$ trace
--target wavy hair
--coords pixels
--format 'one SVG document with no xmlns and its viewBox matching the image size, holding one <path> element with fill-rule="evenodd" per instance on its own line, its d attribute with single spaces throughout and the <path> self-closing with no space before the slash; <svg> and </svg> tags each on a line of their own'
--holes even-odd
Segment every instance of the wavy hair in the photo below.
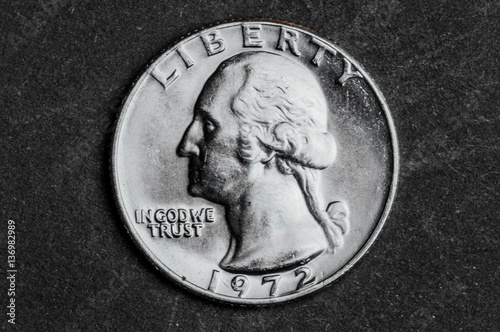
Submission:
<svg viewBox="0 0 500 332">
<path fill-rule="evenodd" d="M 328 108 L 324 94 L 315 76 L 305 67 L 282 56 L 266 52 L 246 52 L 237 55 L 223 62 L 218 70 L 239 67 L 244 76 L 242 85 L 231 101 L 231 110 L 240 122 L 239 154 L 242 159 L 251 163 L 261 162 L 268 163 L 274 159 L 280 172 L 286 175 L 293 175 L 301 188 L 309 210 L 317 222 L 323 228 L 331 250 L 343 244 L 343 234 L 347 231 L 348 225 L 347 221 L 328 214 L 324 208 L 324 201 L 319 190 L 320 171 L 332 165 L 336 157 L 336 143 L 334 138 L 327 130 L 327 118 Z"/>
</svg>

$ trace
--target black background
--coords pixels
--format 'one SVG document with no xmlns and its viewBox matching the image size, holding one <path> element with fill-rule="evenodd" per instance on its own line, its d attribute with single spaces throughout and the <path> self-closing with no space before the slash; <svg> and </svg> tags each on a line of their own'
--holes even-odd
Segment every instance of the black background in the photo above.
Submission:
<svg viewBox="0 0 500 332">
<path fill-rule="evenodd" d="M 500 330 L 500 295 L 499 158 L 499 40 L 500 3 L 496 1 L 282 1 L 170 1 L 148 2 L 116 1 L 31 0 L 27 1 L 0 1 L 1 52 L 0 75 L 1 102 L 0 201 L 2 226 L 0 237 L 1 266 L 7 271 L 6 252 L 7 220 L 15 219 L 17 239 L 16 328 L 23 331 L 152 330 L 188 330 L 379 331 L 383 330 L 488 331 Z M 267 307 L 236 307 L 215 303 L 185 291 L 160 274 L 135 247 L 119 218 L 111 190 L 108 158 L 114 121 L 131 86 L 150 61 L 179 38 L 203 26 L 241 17 L 275 18 L 306 26 L 343 48 L 365 67 L 381 88 L 392 112 L 399 137 L 401 168 L 397 195 L 386 225 L 369 253 L 346 275 L 326 289 L 291 303 Z M 1 279 L 1 327 L 14 328 L 7 321 L 7 283 Z"/>
</svg>

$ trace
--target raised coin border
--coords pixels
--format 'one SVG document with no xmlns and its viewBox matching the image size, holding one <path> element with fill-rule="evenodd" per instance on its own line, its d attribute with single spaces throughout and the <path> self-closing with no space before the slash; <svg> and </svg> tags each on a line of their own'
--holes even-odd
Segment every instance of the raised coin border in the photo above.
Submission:
<svg viewBox="0 0 500 332">
<path fill-rule="evenodd" d="M 370 248 L 381 231 L 386 221 L 395 196 L 399 171 L 399 150 L 395 127 L 386 101 L 375 82 L 359 63 L 355 60 L 342 49 L 320 36 L 314 31 L 296 24 L 272 19 L 243 19 L 217 23 L 205 28 L 198 29 L 184 38 L 173 42 L 172 46 L 162 51 L 160 56 L 153 60 L 149 65 L 139 76 L 121 109 L 116 126 L 112 143 L 110 168 L 115 201 L 118 206 L 120 214 L 128 233 L 141 251 L 155 267 L 171 280 L 194 293 L 220 302 L 243 305 L 263 305 L 288 302 L 314 292 L 330 284 L 349 270 Z M 217 29 L 241 25 L 246 22 L 276 26 L 286 26 L 290 29 L 309 35 L 314 33 L 313 37 L 332 48 L 353 64 L 362 75 L 376 96 L 385 116 L 390 135 L 390 139 L 393 156 L 392 171 L 392 180 L 384 209 L 376 226 L 362 248 L 339 270 L 331 276 L 320 282 L 299 292 L 275 298 L 255 299 L 233 298 L 217 294 L 187 281 L 172 271 L 151 252 L 139 236 L 133 227 L 129 224 L 132 219 L 126 212 L 119 187 L 119 181 L 116 168 L 116 154 L 118 142 L 120 138 L 122 125 L 127 115 L 130 103 L 140 88 L 142 83 L 151 73 L 155 67 L 159 63 L 172 52 L 180 46 L 198 37 L 201 31 L 208 32 Z"/>
</svg>

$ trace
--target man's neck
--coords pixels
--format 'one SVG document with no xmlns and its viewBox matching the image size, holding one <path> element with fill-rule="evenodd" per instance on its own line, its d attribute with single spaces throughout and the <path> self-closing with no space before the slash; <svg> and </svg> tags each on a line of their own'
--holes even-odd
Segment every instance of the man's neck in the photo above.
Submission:
<svg viewBox="0 0 500 332">
<path fill-rule="evenodd" d="M 326 246 L 324 234 L 311 214 L 308 209 L 302 192 L 293 176 L 281 174 L 278 170 L 269 168 L 260 173 L 253 184 L 251 189 L 234 204 L 226 205 L 226 219 L 232 235 L 231 246 L 221 265 L 229 270 L 271 270 L 275 267 L 279 268 L 297 263 L 321 252 Z"/>
</svg>

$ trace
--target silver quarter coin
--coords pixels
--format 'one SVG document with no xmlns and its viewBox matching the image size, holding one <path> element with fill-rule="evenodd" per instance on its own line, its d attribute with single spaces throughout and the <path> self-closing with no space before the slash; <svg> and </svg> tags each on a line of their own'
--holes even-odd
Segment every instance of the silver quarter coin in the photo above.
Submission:
<svg viewBox="0 0 500 332">
<path fill-rule="evenodd" d="M 241 304 L 266 304 L 290 300 L 315 291 L 335 280 L 355 264 L 375 240 L 387 217 L 395 192 L 398 168 L 398 152 L 395 132 L 387 104 L 375 83 L 361 66 L 343 50 L 306 29 L 273 21 L 242 21 L 222 24 L 198 31 L 174 45 L 150 65 L 135 85 L 124 105 L 116 130 L 112 153 L 112 173 L 116 198 L 125 224 L 135 242 L 159 270 L 185 288 L 213 299 Z"/>
</svg>

